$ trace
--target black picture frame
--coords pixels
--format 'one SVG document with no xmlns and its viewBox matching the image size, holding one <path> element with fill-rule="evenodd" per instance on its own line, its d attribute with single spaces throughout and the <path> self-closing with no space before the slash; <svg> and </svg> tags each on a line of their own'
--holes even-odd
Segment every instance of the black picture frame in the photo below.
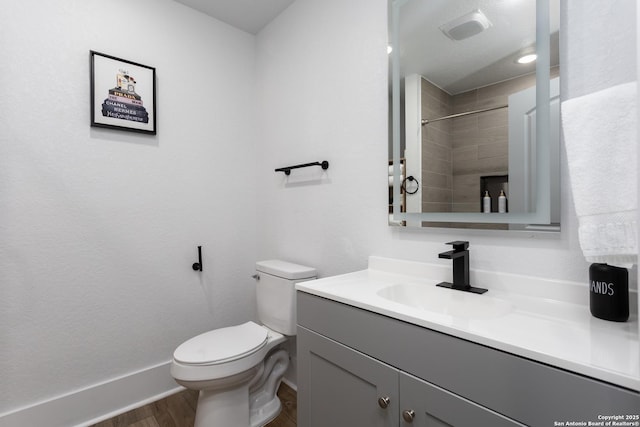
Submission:
<svg viewBox="0 0 640 427">
<path fill-rule="evenodd" d="M 156 135 L 157 131 L 156 92 L 156 68 L 90 50 L 90 98 L 91 126 L 105 128 Z"/>
</svg>

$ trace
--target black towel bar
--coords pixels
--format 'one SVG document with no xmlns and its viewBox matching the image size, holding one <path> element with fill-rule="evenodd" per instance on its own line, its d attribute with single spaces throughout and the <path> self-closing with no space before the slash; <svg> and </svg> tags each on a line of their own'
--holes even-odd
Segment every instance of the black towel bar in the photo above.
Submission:
<svg viewBox="0 0 640 427">
<path fill-rule="evenodd" d="M 287 175 L 290 175 L 292 169 L 294 169 L 313 166 L 321 166 L 323 170 L 327 170 L 329 166 L 329 162 L 325 160 L 326 161 L 319 162 L 315 162 L 297 165 L 279 168 L 275 169 L 275 172 L 284 172 L 286 176 Z"/>
</svg>

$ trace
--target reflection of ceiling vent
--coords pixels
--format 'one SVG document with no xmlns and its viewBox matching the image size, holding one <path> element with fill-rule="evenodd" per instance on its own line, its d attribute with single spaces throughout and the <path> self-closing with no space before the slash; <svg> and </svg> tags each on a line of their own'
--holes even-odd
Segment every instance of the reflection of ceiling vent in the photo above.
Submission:
<svg viewBox="0 0 640 427">
<path fill-rule="evenodd" d="M 492 26 L 492 24 L 484 14 L 478 8 L 441 26 L 440 29 L 446 36 L 453 40 L 462 40 L 478 34 Z"/>
</svg>

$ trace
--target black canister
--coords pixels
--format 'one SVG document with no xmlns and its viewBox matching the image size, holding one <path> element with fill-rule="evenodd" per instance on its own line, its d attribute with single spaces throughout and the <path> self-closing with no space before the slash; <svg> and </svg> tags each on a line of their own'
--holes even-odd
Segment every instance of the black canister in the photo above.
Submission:
<svg viewBox="0 0 640 427">
<path fill-rule="evenodd" d="M 592 315 L 599 318 L 612 321 L 623 322 L 627 321 L 629 314 L 628 269 L 622 268 L 599 263 L 594 263 L 589 267 L 590 289 L 590 310 Z"/>
</svg>

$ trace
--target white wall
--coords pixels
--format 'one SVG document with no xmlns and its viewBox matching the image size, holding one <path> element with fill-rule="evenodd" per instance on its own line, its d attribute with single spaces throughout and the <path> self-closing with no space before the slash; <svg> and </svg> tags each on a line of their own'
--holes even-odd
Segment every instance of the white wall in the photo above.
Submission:
<svg viewBox="0 0 640 427">
<path fill-rule="evenodd" d="M 174 348 L 185 339 L 210 328 L 237 323 L 255 317 L 253 272 L 255 260 L 255 133 L 251 124 L 254 117 L 255 37 L 169 0 L 89 0 L 22 1 L 4 3 L 0 21 L 0 225 L 0 414 L 170 360 Z M 150 136 L 89 127 L 89 49 L 157 67 L 158 135 Z M 197 260 L 197 245 L 203 245 L 204 271 L 196 274 L 190 266 Z"/>
<path fill-rule="evenodd" d="M 259 257 L 280 257 L 318 268 L 322 276 L 365 268 L 368 255 L 374 252 L 388 233 L 386 225 L 386 136 L 387 132 L 386 53 L 386 1 L 357 0 L 343 1 L 298 0 L 257 36 L 260 136 L 258 155 L 262 163 L 258 173 Z M 327 159 L 331 165 L 325 174 L 318 167 L 293 171 L 288 179 L 281 173 L 274 173 L 273 168 Z"/>
<path fill-rule="evenodd" d="M 563 7 L 565 14 L 563 43 L 564 47 L 567 78 L 562 81 L 566 99 L 577 97 L 623 83 L 636 80 L 636 29 L 637 25 L 636 14 L 637 1 L 633 0 L 599 0 L 586 2 L 578 0 L 564 0 Z"/>
</svg>

